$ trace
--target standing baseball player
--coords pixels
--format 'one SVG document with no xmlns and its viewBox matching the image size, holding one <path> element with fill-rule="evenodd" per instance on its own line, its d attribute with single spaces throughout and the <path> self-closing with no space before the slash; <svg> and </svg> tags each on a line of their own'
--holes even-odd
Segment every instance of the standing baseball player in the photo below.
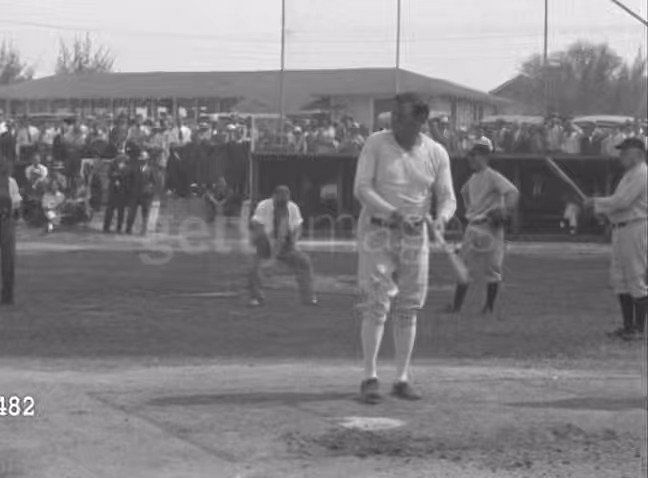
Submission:
<svg viewBox="0 0 648 478">
<path fill-rule="evenodd" d="M 473 146 L 467 155 L 468 163 L 473 173 L 460 191 L 465 207 L 465 216 L 468 223 L 464 235 L 461 248 L 462 257 L 471 272 L 480 272 L 487 282 L 486 295 L 486 302 L 482 310 L 482 314 L 489 314 L 493 312 L 498 291 L 502 278 L 502 269 L 504 257 L 504 228 L 517 205 L 519 197 L 519 191 L 509 180 L 489 166 L 489 157 L 492 151 L 492 144 L 488 138 L 482 137 L 474 142 Z M 468 283 L 459 283 L 456 287 L 453 305 L 449 305 L 448 312 L 456 313 L 461 310 L 469 285 Z"/>
<path fill-rule="evenodd" d="M 248 277 L 248 284 L 250 295 L 250 307 L 257 307 L 263 304 L 264 298 L 262 287 L 261 271 L 263 264 L 272 259 L 289 267 L 295 275 L 299 288 L 302 302 L 307 305 L 317 305 L 318 301 L 313 290 L 313 270 L 310 258 L 304 253 L 297 249 L 297 243 L 301 235 L 303 219 L 298 205 L 290 200 L 290 189 L 283 185 L 275 188 L 273 196 L 260 202 L 257 207 L 250 221 L 251 236 L 257 249 L 253 264 Z"/>
<path fill-rule="evenodd" d="M 391 393 L 400 399 L 415 400 L 422 398 L 410 383 L 409 367 L 416 334 L 417 313 L 425 303 L 428 284 L 429 241 L 425 218 L 429 214 L 433 194 L 436 200 L 436 218 L 429 224 L 441 233 L 456 210 L 456 200 L 452 185 L 449 157 L 443 146 L 420 132 L 428 117 L 428 106 L 415 94 L 405 93 L 396 96 L 392 113 L 392 129 L 378 132 L 369 137 L 360 154 L 355 179 L 354 193 L 362 205 L 358 226 L 359 284 L 363 297 L 360 307 L 362 318 L 361 335 L 365 376 L 360 388 L 360 398 L 365 403 L 374 404 L 381 401 L 377 371 L 377 358 L 388 313 L 392 313 L 396 362 L 396 379 Z"/>
<path fill-rule="evenodd" d="M 648 267 L 648 170 L 646 163 L 646 147 L 640 138 L 628 138 L 615 147 L 621 151 L 620 161 L 625 172 L 613 194 L 607 197 L 588 198 L 584 204 L 586 208 L 594 209 L 594 213 L 606 216 L 612 225 L 612 238 L 611 285 L 618 296 L 623 318 L 623 326 L 608 335 L 626 339 L 641 338 L 645 329 L 646 316 L 648 307 L 648 289 L 646 276 Z"/>
</svg>

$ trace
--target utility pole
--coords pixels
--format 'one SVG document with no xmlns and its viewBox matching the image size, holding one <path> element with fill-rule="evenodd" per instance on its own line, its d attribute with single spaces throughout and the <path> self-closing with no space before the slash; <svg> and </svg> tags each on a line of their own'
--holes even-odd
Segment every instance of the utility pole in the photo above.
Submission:
<svg viewBox="0 0 648 478">
<path fill-rule="evenodd" d="M 395 93 L 398 95 L 400 92 L 400 55 L 401 33 L 401 0 L 397 0 L 397 13 L 396 36 L 396 46 L 395 69 Z"/>
<path fill-rule="evenodd" d="M 279 90 L 279 107 L 280 111 L 279 128 L 279 133 L 282 150 L 284 145 L 284 128 L 285 106 L 285 35 L 286 0 L 282 0 L 281 9 L 281 42 L 280 65 Z"/>
<path fill-rule="evenodd" d="M 548 0 L 544 0 L 544 39 L 543 62 L 543 72 L 544 94 L 544 105 L 545 113 L 547 116 L 550 114 L 549 107 L 550 109 L 549 86 L 549 75 L 548 52 Z"/>
</svg>

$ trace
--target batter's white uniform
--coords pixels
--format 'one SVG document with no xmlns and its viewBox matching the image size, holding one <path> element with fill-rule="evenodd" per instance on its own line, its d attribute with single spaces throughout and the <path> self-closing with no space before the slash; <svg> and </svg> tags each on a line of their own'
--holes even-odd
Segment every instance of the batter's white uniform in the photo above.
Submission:
<svg viewBox="0 0 648 478">
<path fill-rule="evenodd" d="M 518 192 L 517 187 L 501 174 L 488 166 L 484 170 L 474 173 L 464 185 L 460 191 L 466 208 L 465 216 L 468 222 L 461 249 L 462 256 L 467 266 L 471 272 L 482 271 L 487 282 L 501 282 L 505 246 L 504 241 L 504 227 L 494 227 L 488 223 L 488 215 L 491 211 L 505 208 L 505 196 L 512 192 Z"/>
<path fill-rule="evenodd" d="M 376 132 L 368 138 L 360 154 L 356 171 L 354 191 L 362 206 L 358 227 L 359 275 L 359 285 L 365 299 L 362 307 L 363 315 L 383 324 L 391 308 L 395 318 L 405 322 L 415 322 L 417 312 L 424 304 L 428 288 L 429 249 L 428 232 L 423 218 L 430 212 L 432 193 L 436 197 L 437 217 L 447 222 L 454 214 L 456 207 L 448 154 L 442 146 L 425 135 L 420 134 L 416 145 L 409 151 L 404 150 L 397 142 L 391 130 Z M 410 217 L 418 226 L 409 231 L 404 228 L 394 228 L 387 225 L 391 214 L 397 209 Z"/>
<path fill-rule="evenodd" d="M 645 162 L 641 162 L 630 170 L 625 173 L 611 197 L 594 198 L 594 212 L 607 216 L 612 225 L 612 257 L 610 273 L 611 284 L 616 294 L 628 294 L 635 298 L 648 297 L 648 289 L 646 281 L 646 276 L 648 265 L 648 168 Z"/>
</svg>

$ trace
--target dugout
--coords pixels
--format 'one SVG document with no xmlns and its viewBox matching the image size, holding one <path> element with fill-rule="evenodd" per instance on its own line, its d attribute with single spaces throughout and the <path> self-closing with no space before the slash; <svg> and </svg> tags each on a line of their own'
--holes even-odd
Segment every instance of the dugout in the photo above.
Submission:
<svg viewBox="0 0 648 478">
<path fill-rule="evenodd" d="M 307 233 L 322 234 L 334 227 L 337 234 L 352 235 L 353 220 L 359 215 L 359 205 L 353 195 L 353 186 L 357 157 L 337 154 L 325 155 L 310 155 L 271 153 L 251 153 L 251 179 L 252 203 L 270 196 L 275 186 L 285 184 L 291 188 L 293 200 L 301 207 L 306 223 Z M 560 233 L 560 223 L 569 195 L 569 189 L 548 169 L 543 160 L 544 156 L 535 154 L 494 154 L 491 161 L 492 167 L 502 173 L 518 187 L 521 193 L 520 207 L 509 231 L 514 234 L 545 234 Z M 598 156 L 567 155 L 551 156 L 583 190 L 588 195 L 610 195 L 623 172 L 616 158 Z M 453 180 L 457 194 L 470 175 L 467 159 L 462 156 L 452 156 L 451 160 Z M 606 230 L 594 217 L 583 217 L 579 229 L 582 233 L 601 234 Z M 458 200 L 458 215 L 463 218 L 463 203 Z"/>
</svg>

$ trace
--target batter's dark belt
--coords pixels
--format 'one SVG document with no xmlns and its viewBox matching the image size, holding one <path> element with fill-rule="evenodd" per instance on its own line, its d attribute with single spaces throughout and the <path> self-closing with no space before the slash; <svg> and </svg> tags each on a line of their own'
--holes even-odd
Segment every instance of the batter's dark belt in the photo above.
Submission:
<svg viewBox="0 0 648 478">
<path fill-rule="evenodd" d="M 397 230 L 402 228 L 405 232 L 410 233 L 420 233 L 425 222 L 423 219 L 416 221 L 399 224 L 376 217 L 371 217 L 370 223 L 375 226 Z"/>
<path fill-rule="evenodd" d="M 631 220 L 614 223 L 612 225 L 612 229 L 620 229 L 632 224 L 634 224 L 638 222 L 645 221 L 648 219 L 646 218 L 637 218 Z"/>
</svg>

